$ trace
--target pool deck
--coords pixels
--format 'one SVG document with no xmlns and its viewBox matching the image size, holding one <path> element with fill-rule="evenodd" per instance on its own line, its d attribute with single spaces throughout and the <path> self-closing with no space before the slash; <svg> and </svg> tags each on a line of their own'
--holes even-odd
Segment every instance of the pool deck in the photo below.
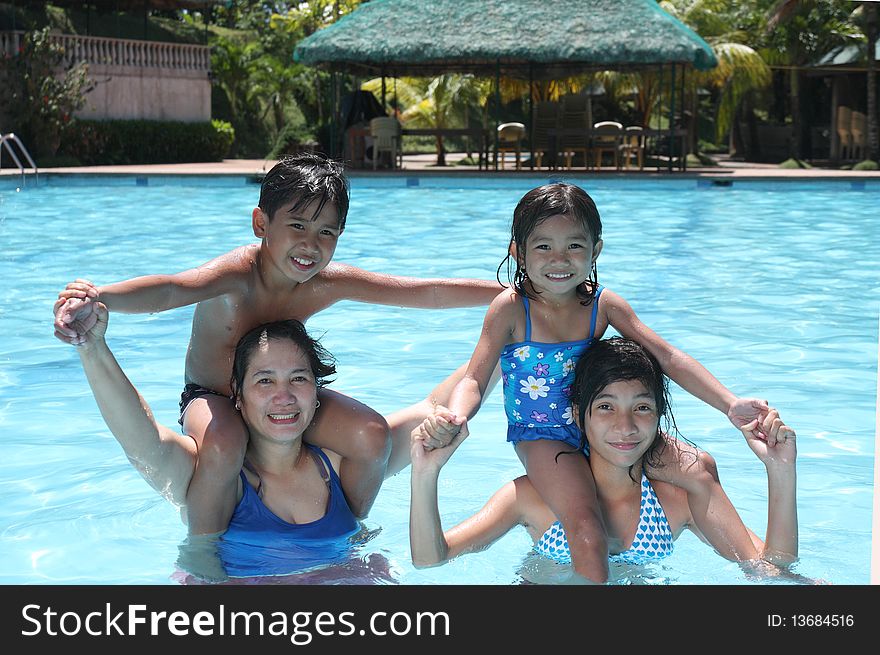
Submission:
<svg viewBox="0 0 880 655">
<path fill-rule="evenodd" d="M 784 169 L 775 164 L 742 162 L 719 158 L 717 166 L 688 167 L 687 171 L 647 168 L 641 171 L 634 168 L 619 170 L 609 167 L 598 170 L 570 169 L 529 169 L 515 170 L 510 161 L 504 170 L 481 171 L 475 166 L 458 165 L 442 167 L 434 166 L 435 155 L 431 154 L 404 155 L 402 169 L 392 171 L 388 169 L 352 168 L 346 172 L 352 177 L 379 175 L 393 175 L 490 176 L 533 176 L 538 175 L 595 176 L 636 179 L 641 178 L 725 178 L 741 180 L 795 179 L 806 180 L 855 180 L 880 179 L 880 171 L 855 171 L 824 167 L 805 169 Z M 56 175 L 261 175 L 272 167 L 276 160 L 251 159 L 228 159 L 220 162 L 143 165 L 39 168 L 38 173 Z M 20 175 L 20 171 L 13 167 L 5 167 L 0 170 L 0 176 Z M 464 153 L 447 153 L 447 161 L 454 162 L 464 157 Z"/>
</svg>

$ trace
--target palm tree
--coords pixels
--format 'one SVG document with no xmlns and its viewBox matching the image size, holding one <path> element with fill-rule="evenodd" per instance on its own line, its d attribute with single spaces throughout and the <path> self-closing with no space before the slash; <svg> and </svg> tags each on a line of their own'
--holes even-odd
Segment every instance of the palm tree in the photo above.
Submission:
<svg viewBox="0 0 880 655">
<path fill-rule="evenodd" d="M 692 122 L 696 120 L 697 108 L 697 91 L 701 88 L 711 88 L 717 96 L 715 121 L 716 137 L 719 142 L 727 133 L 732 153 L 735 149 L 737 125 L 736 118 L 744 99 L 751 93 L 768 85 L 771 79 L 771 71 L 759 53 L 747 44 L 748 36 L 743 30 L 737 29 L 739 4 L 725 0 L 667 0 L 660 3 L 661 7 L 693 29 L 712 47 L 719 65 L 707 71 L 695 71 L 688 76 L 687 92 Z M 696 129 L 690 129 L 692 153 L 696 151 Z"/>
</svg>

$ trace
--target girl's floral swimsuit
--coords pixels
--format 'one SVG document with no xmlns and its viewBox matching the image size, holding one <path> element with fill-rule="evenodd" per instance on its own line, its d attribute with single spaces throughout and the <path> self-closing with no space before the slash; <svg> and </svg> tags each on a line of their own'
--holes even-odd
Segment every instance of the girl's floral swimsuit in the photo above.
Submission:
<svg viewBox="0 0 880 655">
<path fill-rule="evenodd" d="M 604 288 L 599 284 L 594 295 L 588 338 L 582 340 L 558 343 L 544 343 L 531 341 L 530 308 L 528 298 L 522 297 L 526 316 L 524 341 L 508 344 L 501 353 L 500 360 L 505 411 L 508 419 L 507 441 L 514 443 L 525 440 L 551 439 L 564 442 L 576 448 L 580 445 L 580 432 L 575 424 L 569 397 L 577 360 L 593 342 L 600 294 Z"/>
</svg>

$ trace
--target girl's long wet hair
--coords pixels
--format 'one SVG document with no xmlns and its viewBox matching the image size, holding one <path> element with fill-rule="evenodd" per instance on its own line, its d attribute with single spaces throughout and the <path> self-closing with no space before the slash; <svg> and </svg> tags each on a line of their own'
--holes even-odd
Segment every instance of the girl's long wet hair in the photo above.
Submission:
<svg viewBox="0 0 880 655">
<path fill-rule="evenodd" d="M 263 344 L 271 340 L 289 340 L 300 348 L 306 356 L 318 387 L 322 387 L 331 382 L 328 378 L 336 373 L 335 358 L 318 341 L 310 336 L 301 322 L 291 319 L 262 324 L 254 328 L 241 337 L 235 349 L 231 382 L 233 397 L 238 398 L 244 385 L 245 374 L 254 352 Z"/>
<path fill-rule="evenodd" d="M 570 216 L 581 224 L 594 245 L 601 239 L 602 231 L 601 219 L 593 199 L 580 187 L 562 182 L 547 184 L 533 189 L 524 195 L 515 208 L 511 228 L 511 244 L 515 246 L 517 257 L 512 257 L 509 252 L 499 266 L 495 276 L 501 284 L 501 270 L 506 264 L 508 279 L 517 292 L 525 297 L 534 298 L 527 285 L 526 262 L 527 255 L 526 246 L 527 239 L 538 225 L 551 216 L 560 215 Z M 595 262 L 588 277 L 578 288 L 578 295 L 588 304 L 592 299 L 598 286 L 597 272 Z"/>
<path fill-rule="evenodd" d="M 577 361 L 570 399 L 577 411 L 581 433 L 580 452 L 588 442 L 584 431 L 586 414 L 591 413 L 592 402 L 608 386 L 616 382 L 635 380 L 641 382 L 653 397 L 658 417 L 656 436 L 643 457 L 643 462 L 657 468 L 662 466 L 661 457 L 666 444 L 663 434 L 680 436 L 672 413 L 667 378 L 657 360 L 637 342 L 621 337 L 612 337 L 594 342 Z M 634 471 L 635 464 L 630 470 L 630 476 L 636 483 L 640 481 L 641 470 Z M 638 480 L 633 474 L 639 475 Z"/>
</svg>

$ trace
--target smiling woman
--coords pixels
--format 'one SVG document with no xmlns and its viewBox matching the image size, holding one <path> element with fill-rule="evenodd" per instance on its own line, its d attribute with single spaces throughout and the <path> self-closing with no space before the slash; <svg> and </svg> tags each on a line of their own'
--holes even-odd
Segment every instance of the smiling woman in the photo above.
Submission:
<svg viewBox="0 0 880 655">
<path fill-rule="evenodd" d="M 216 581 L 229 577 L 275 576 L 339 561 L 351 548 L 351 539 L 362 527 L 346 498 L 346 482 L 359 475 L 359 463 L 334 452 L 305 443 L 302 438 L 320 405 L 318 390 L 336 370 L 332 357 L 295 319 L 260 325 L 243 335 L 234 353 L 232 387 L 234 400 L 249 435 L 242 469 L 236 478 L 219 487 L 212 501 L 227 528 L 216 543 L 217 562 L 212 561 L 214 542 L 197 540 L 207 558 L 194 556 L 191 549 L 187 559 L 196 575 Z M 71 298 L 68 303 L 77 304 L 83 338 L 77 349 L 85 374 L 106 423 L 140 474 L 167 498 L 182 498 L 181 515 L 187 521 L 191 482 L 201 464 L 195 440 L 156 422 L 149 407 L 126 377 L 104 339 L 109 313 L 101 302 Z M 411 409 L 419 419 L 427 412 L 428 405 L 415 404 Z M 395 415 L 394 425 L 405 421 L 409 415 L 405 410 Z"/>
<path fill-rule="evenodd" d="M 589 460 L 612 561 L 640 564 L 670 556 L 674 540 L 687 528 L 730 561 L 778 564 L 761 569 L 768 575 L 787 574 L 784 567 L 796 560 L 798 551 L 794 430 L 783 423 L 775 409 L 770 410 L 760 426 L 768 441 L 753 436 L 758 419 L 740 428 L 750 447 L 766 467 L 769 486 L 767 538 L 763 541 L 744 525 L 715 475 L 708 475 L 683 487 L 647 478 L 647 467 L 661 468 L 667 460 L 685 467 L 699 459 L 707 471 L 715 471 L 713 458 L 661 429 L 661 424 L 674 425 L 668 400 L 667 380 L 656 360 L 638 343 L 618 337 L 597 342 L 578 360 L 571 398 L 589 453 Z M 571 564 L 571 552 L 562 524 L 525 475 L 499 489 L 479 512 L 446 532 L 442 531 L 437 504 L 437 482 L 441 468 L 468 433 L 464 427 L 447 449 L 429 450 L 417 432 L 412 440 L 412 460 L 410 536 L 415 566 L 430 566 L 446 562 L 460 554 L 484 549 L 519 524 L 526 526 L 538 554 L 562 564 Z M 561 447 L 557 457 L 584 457 L 581 449 Z"/>
</svg>

